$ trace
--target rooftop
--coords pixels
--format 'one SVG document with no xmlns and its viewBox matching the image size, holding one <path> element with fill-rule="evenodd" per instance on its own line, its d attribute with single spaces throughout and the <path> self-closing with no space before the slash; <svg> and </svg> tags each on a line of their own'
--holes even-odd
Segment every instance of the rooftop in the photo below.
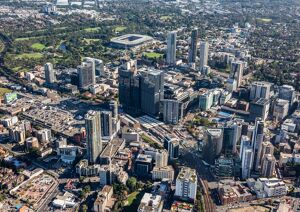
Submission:
<svg viewBox="0 0 300 212">
<path fill-rule="evenodd" d="M 184 169 L 183 167 L 178 175 L 177 180 L 187 180 L 193 182 L 194 184 L 197 180 L 196 170 L 194 169 L 192 169 L 188 167 L 184 167 Z"/>
</svg>

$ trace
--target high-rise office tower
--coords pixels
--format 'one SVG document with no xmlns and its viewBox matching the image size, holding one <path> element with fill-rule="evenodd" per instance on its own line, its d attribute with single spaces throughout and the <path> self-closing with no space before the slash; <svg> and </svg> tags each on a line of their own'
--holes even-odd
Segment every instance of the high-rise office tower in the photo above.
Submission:
<svg viewBox="0 0 300 212">
<path fill-rule="evenodd" d="M 281 121 L 288 115 L 289 107 L 290 104 L 288 100 L 280 99 L 276 99 L 273 106 L 273 113 L 272 115 L 275 120 L 280 121 Z"/>
<path fill-rule="evenodd" d="M 249 117 L 250 121 L 255 121 L 256 118 L 261 118 L 262 120 L 266 120 L 269 114 L 270 102 L 268 99 L 260 98 L 256 98 L 258 99 L 255 99 L 251 102 L 250 103 L 249 111 L 250 113 Z"/>
<path fill-rule="evenodd" d="M 208 61 L 208 55 L 209 47 L 209 43 L 205 41 L 201 41 L 200 44 L 200 62 L 199 71 L 202 72 L 202 70 L 206 65 L 207 67 Z"/>
<path fill-rule="evenodd" d="M 236 61 L 231 63 L 231 69 L 230 78 L 236 80 L 237 86 L 237 87 L 241 86 L 243 74 L 244 66 L 245 68 L 245 63 L 241 61 Z"/>
<path fill-rule="evenodd" d="M 242 171 L 242 179 L 246 179 L 250 177 L 252 167 L 253 163 L 253 158 L 254 156 L 251 141 L 247 136 L 242 136 L 241 141 L 240 151 L 240 155 Z"/>
<path fill-rule="evenodd" d="M 274 148 L 273 144 L 269 141 L 264 141 L 262 144 L 261 156 L 259 157 L 262 159 L 265 155 L 269 154 L 273 155 L 274 153 Z M 261 162 L 260 163 L 263 161 L 261 159 Z"/>
<path fill-rule="evenodd" d="M 86 89 L 90 86 L 94 85 L 95 83 L 95 63 L 93 60 L 89 60 L 85 62 L 80 63 L 82 64 L 77 67 L 78 70 L 79 86 L 80 89 Z"/>
<path fill-rule="evenodd" d="M 227 154 L 232 154 L 236 152 L 237 150 L 236 146 L 241 137 L 241 134 L 242 128 L 241 124 L 234 122 L 227 122 L 227 123 L 223 130 L 223 149 L 226 155 Z"/>
<path fill-rule="evenodd" d="M 177 124 L 183 115 L 182 113 L 181 106 L 180 102 L 178 100 L 170 99 L 166 99 L 162 101 L 163 103 L 163 119 L 165 123 L 170 124 Z"/>
<path fill-rule="evenodd" d="M 197 52 L 198 38 L 198 28 L 196 28 L 192 30 L 191 39 L 190 47 L 189 49 L 189 53 L 188 62 L 191 63 L 195 63 L 196 61 Z"/>
<path fill-rule="evenodd" d="M 44 66 L 45 76 L 45 80 L 47 84 L 51 84 L 55 82 L 56 81 L 55 72 L 53 68 L 53 64 L 49 63 L 46 63 Z"/>
<path fill-rule="evenodd" d="M 87 147 L 88 159 L 91 164 L 92 164 L 96 163 L 102 150 L 101 131 L 101 129 L 100 112 L 94 111 L 90 111 L 86 114 L 85 118 L 86 134 Z"/>
<path fill-rule="evenodd" d="M 260 98 L 269 99 L 270 97 L 271 88 L 272 84 L 268 82 L 256 81 L 252 83 L 250 89 L 250 100 L 255 100 L 253 99 Z"/>
<path fill-rule="evenodd" d="M 103 61 L 99 59 L 95 59 L 95 74 L 98 76 L 102 76 L 104 72 L 104 65 Z"/>
<path fill-rule="evenodd" d="M 255 122 L 255 130 L 252 139 L 252 147 L 254 154 L 254 158 L 253 169 L 257 171 L 259 170 L 261 158 L 261 154 L 262 146 L 264 135 L 264 122 L 262 119 L 258 118 L 257 118 Z"/>
<path fill-rule="evenodd" d="M 171 65 L 175 65 L 176 63 L 176 40 L 177 32 L 175 31 L 171 31 L 173 32 L 169 32 L 167 39 L 167 64 Z"/>
<path fill-rule="evenodd" d="M 160 102 L 163 100 L 164 96 L 164 75 L 162 71 L 154 70 L 149 70 L 146 72 L 141 72 L 141 106 L 142 112 L 153 116 L 157 116 L 159 112 L 160 108 Z"/>
<path fill-rule="evenodd" d="M 207 129 L 204 134 L 204 138 L 203 155 L 205 161 L 211 164 L 214 164 L 216 158 L 221 154 L 223 142 L 223 130 L 221 129 Z"/>
<path fill-rule="evenodd" d="M 197 178 L 196 171 L 195 169 L 191 169 L 187 167 L 183 167 L 180 171 L 177 177 L 176 182 L 176 186 L 175 193 L 174 195 L 178 198 L 185 200 L 195 201 L 196 200 L 197 186 Z"/>
<path fill-rule="evenodd" d="M 262 177 L 265 177 L 270 178 L 274 176 L 275 166 L 276 160 L 274 156 L 270 154 L 265 155 L 262 159 L 261 173 Z"/>
<path fill-rule="evenodd" d="M 112 112 L 112 114 L 113 118 L 117 119 L 118 117 L 118 102 L 114 100 L 113 100 L 111 101 L 110 101 L 109 105 L 110 109 Z"/>
<path fill-rule="evenodd" d="M 296 92 L 294 87 L 289 85 L 283 85 L 279 87 L 279 91 L 278 98 L 285 100 L 288 100 L 291 106 L 294 103 L 296 95 Z"/>
<path fill-rule="evenodd" d="M 179 155 L 179 141 L 175 138 L 171 138 L 166 136 L 164 140 L 164 148 L 168 150 L 169 158 L 171 160 L 178 159 Z"/>
<path fill-rule="evenodd" d="M 166 167 L 168 164 L 168 151 L 166 150 L 159 150 L 155 155 L 155 167 L 159 168 L 164 167 Z"/>
<path fill-rule="evenodd" d="M 199 97 L 199 107 L 201 111 L 205 111 L 209 109 L 210 109 L 213 104 L 213 96 L 214 98 L 213 92 L 212 92 L 208 90 L 208 91 L 205 92 L 200 94 Z"/>
<path fill-rule="evenodd" d="M 129 66 L 125 69 L 119 69 L 119 101 L 125 111 L 130 114 L 135 115 L 140 113 L 141 111 L 141 98 L 140 77 L 141 76 L 137 75 L 137 71 L 136 64 L 134 65 L 126 64 Z"/>
<path fill-rule="evenodd" d="M 111 137 L 113 133 L 112 124 L 112 113 L 109 111 L 102 111 L 101 114 L 101 136 L 104 137 Z"/>
<path fill-rule="evenodd" d="M 104 69 L 104 64 L 102 60 L 94 58 L 86 57 L 84 59 L 83 57 L 83 62 L 90 62 L 94 63 L 95 75 L 100 76 L 102 73 L 103 75 Z"/>
</svg>

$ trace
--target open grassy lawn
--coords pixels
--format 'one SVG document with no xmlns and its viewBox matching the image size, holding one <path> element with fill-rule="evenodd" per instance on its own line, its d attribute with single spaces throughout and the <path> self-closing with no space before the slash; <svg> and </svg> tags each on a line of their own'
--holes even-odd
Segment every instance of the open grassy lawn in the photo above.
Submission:
<svg viewBox="0 0 300 212">
<path fill-rule="evenodd" d="M 41 51 L 47 47 L 43 44 L 41 43 L 35 43 L 31 45 L 31 48 L 35 50 Z"/>
<path fill-rule="evenodd" d="M 169 20 L 173 17 L 169 16 L 162 16 L 161 15 L 160 20 L 167 21 L 165 20 Z"/>
<path fill-rule="evenodd" d="M 21 72 L 21 71 L 25 72 L 29 71 L 29 69 L 25 67 L 26 68 L 19 66 L 17 67 L 15 67 L 11 69 L 15 72 Z"/>
<path fill-rule="evenodd" d="M 83 41 L 89 44 L 100 41 L 100 39 L 92 39 L 84 38 Z"/>
<path fill-rule="evenodd" d="M 43 54 L 39 53 L 24 53 L 16 55 L 15 59 L 39 59 L 43 57 Z"/>
<path fill-rule="evenodd" d="M 4 48 L 4 45 L 2 41 L 0 39 L 0 52 L 2 52 Z"/>
<path fill-rule="evenodd" d="M 119 26 L 115 27 L 114 31 L 117 32 L 121 32 L 127 29 L 127 27 L 123 26 Z"/>
<path fill-rule="evenodd" d="M 36 39 L 42 38 L 45 36 L 38 36 L 34 37 L 26 37 L 16 38 L 15 41 L 24 41 Z"/>
<path fill-rule="evenodd" d="M 0 97 L 2 97 L 7 93 L 11 92 L 12 90 L 5 88 L 0 87 Z"/>
<path fill-rule="evenodd" d="M 137 191 L 132 193 L 128 196 L 127 200 L 127 204 L 124 208 L 124 211 L 127 212 L 137 211 L 138 207 L 143 196 L 145 192 L 139 192 Z"/>
<path fill-rule="evenodd" d="M 164 55 L 159 53 L 153 52 L 147 52 L 142 54 L 144 55 L 144 56 L 150 59 L 155 59 L 159 58 L 163 56 Z"/>
<path fill-rule="evenodd" d="M 99 30 L 101 28 L 99 27 L 93 27 L 89 28 L 85 28 L 84 31 L 87 32 L 95 32 Z"/>
<path fill-rule="evenodd" d="M 264 23 L 268 23 L 272 22 L 272 19 L 266 18 L 257 18 L 256 20 L 259 22 Z"/>
</svg>

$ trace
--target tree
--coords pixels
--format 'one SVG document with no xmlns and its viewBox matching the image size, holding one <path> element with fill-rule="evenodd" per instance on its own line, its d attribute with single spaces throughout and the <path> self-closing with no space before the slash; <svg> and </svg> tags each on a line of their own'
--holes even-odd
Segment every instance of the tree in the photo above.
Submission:
<svg viewBox="0 0 300 212">
<path fill-rule="evenodd" d="M 137 180 L 135 177 L 130 177 L 127 182 L 127 185 L 130 191 L 130 192 L 134 192 L 136 190 Z"/>
<path fill-rule="evenodd" d="M 86 185 L 83 189 L 84 192 L 86 193 L 90 193 L 91 189 L 89 185 Z"/>
<path fill-rule="evenodd" d="M 81 212 L 87 212 L 88 210 L 88 206 L 85 204 L 84 203 L 81 207 Z"/>
<path fill-rule="evenodd" d="M 81 183 L 83 183 L 84 179 L 85 179 L 84 176 L 80 176 L 79 181 Z"/>
</svg>

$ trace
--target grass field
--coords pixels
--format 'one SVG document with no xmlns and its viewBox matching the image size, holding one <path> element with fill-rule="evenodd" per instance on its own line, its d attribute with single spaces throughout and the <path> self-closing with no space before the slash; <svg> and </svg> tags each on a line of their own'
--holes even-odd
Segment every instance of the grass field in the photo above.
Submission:
<svg viewBox="0 0 300 212">
<path fill-rule="evenodd" d="M 84 31 L 87 32 L 95 32 L 99 30 L 101 28 L 99 27 L 91 27 L 89 28 L 85 28 Z"/>
<path fill-rule="evenodd" d="M 115 27 L 114 31 L 117 32 L 121 32 L 127 29 L 127 27 L 123 26 L 119 26 Z"/>
<path fill-rule="evenodd" d="M 12 90 L 5 88 L 0 87 L 0 97 L 2 97 L 7 93 L 11 92 Z"/>
<path fill-rule="evenodd" d="M 83 41 L 89 44 L 91 44 L 91 43 L 100 41 L 100 39 L 90 39 L 84 38 Z"/>
<path fill-rule="evenodd" d="M 155 59 L 159 58 L 163 56 L 164 55 L 159 53 L 153 52 L 147 52 L 142 54 L 144 55 L 144 56 L 150 59 Z"/>
<path fill-rule="evenodd" d="M 124 211 L 127 212 L 137 211 L 138 207 L 143 196 L 145 192 L 139 192 L 137 191 L 132 193 L 128 196 L 127 201 L 127 203 L 125 207 L 124 206 Z"/>
<path fill-rule="evenodd" d="M 266 18 L 257 18 L 256 20 L 259 22 L 264 23 L 268 23 L 272 22 L 272 19 Z"/>
<path fill-rule="evenodd" d="M 39 53 L 21 53 L 23 54 L 16 55 L 15 59 L 39 59 L 43 57 L 43 54 Z"/>
<path fill-rule="evenodd" d="M 24 41 L 36 39 L 42 38 L 45 36 L 39 36 L 35 37 L 26 37 L 16 38 L 15 41 Z"/>
<path fill-rule="evenodd" d="M 4 48 L 4 45 L 2 41 L 0 39 L 0 52 L 2 52 Z"/>
<path fill-rule="evenodd" d="M 35 43 L 31 45 L 31 48 L 35 50 L 41 51 L 47 47 L 43 44 L 41 43 Z"/>
<path fill-rule="evenodd" d="M 165 21 L 168 20 L 172 19 L 172 17 L 170 16 L 161 16 L 160 19 L 161 20 Z"/>
</svg>

